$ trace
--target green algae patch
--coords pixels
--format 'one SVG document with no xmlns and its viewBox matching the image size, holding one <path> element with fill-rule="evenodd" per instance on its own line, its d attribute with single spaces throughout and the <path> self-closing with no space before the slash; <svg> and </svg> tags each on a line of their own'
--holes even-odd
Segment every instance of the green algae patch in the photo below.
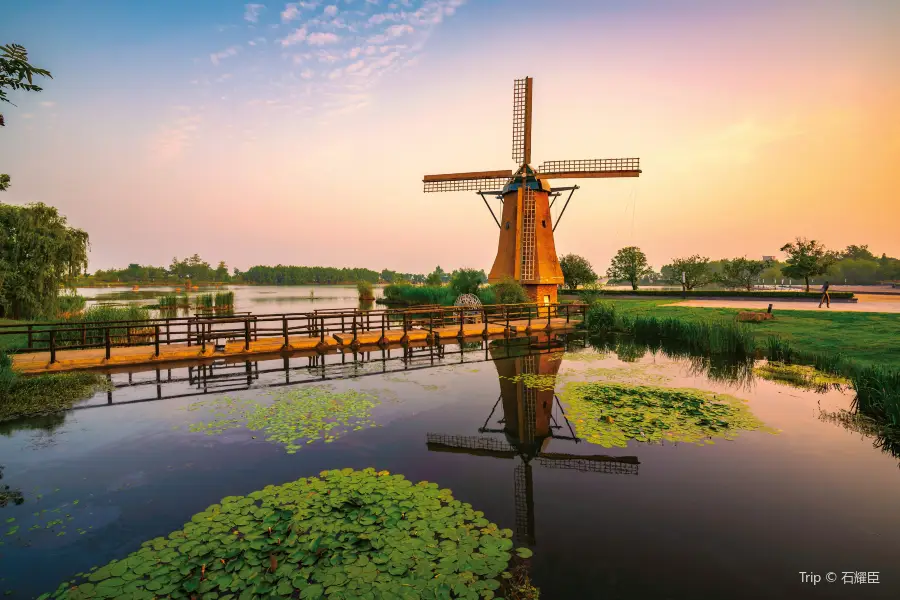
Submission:
<svg viewBox="0 0 900 600">
<path fill-rule="evenodd" d="M 313 599 L 450 598 L 489 599 L 503 593 L 504 582 L 512 579 L 507 567 L 530 555 L 530 550 L 513 548 L 512 531 L 498 528 L 470 505 L 454 499 L 450 490 L 423 481 L 415 484 L 398 475 L 369 468 L 358 472 L 350 469 L 328 471 L 279 486 L 270 486 L 242 497 L 231 496 L 197 514 L 179 531 L 145 542 L 138 551 L 96 569 L 74 581 L 63 582 L 55 592 L 42 595 L 39 599 L 136 598 L 290 598 Z"/>
<path fill-rule="evenodd" d="M 760 430 L 775 433 L 752 414 L 745 401 L 727 395 L 692 389 L 681 389 L 613 383 L 573 383 L 565 387 L 562 399 L 567 402 L 569 419 L 574 425 L 578 436 L 591 443 L 606 447 L 626 447 L 629 440 L 655 443 L 663 441 L 682 442 L 701 445 L 713 443 L 715 439 L 733 440 L 741 431 Z"/>
<path fill-rule="evenodd" d="M 256 432 L 264 432 L 266 440 L 282 444 L 288 453 L 293 454 L 303 446 L 319 440 L 330 443 L 350 432 L 377 426 L 371 418 L 371 409 L 380 403 L 378 398 L 368 393 L 354 390 L 336 392 L 326 387 L 307 387 L 270 393 L 273 399 L 272 403 L 264 403 L 251 399 L 242 399 L 227 397 L 193 403 L 186 408 L 190 411 L 205 410 L 211 411 L 213 419 L 189 425 L 189 431 L 216 435 L 232 429 L 243 428 Z"/>
<path fill-rule="evenodd" d="M 773 361 L 753 368 L 754 375 L 763 379 L 803 389 L 821 391 L 826 391 L 830 389 L 836 389 L 851 385 L 850 379 L 825 373 L 811 366 L 806 365 L 788 364 Z"/>
<path fill-rule="evenodd" d="M 500 376 L 501 379 L 505 379 L 515 383 L 523 383 L 524 387 L 530 389 L 534 389 L 538 391 L 552 391 L 555 389 L 558 377 L 552 374 L 521 373 L 511 377 Z"/>
</svg>

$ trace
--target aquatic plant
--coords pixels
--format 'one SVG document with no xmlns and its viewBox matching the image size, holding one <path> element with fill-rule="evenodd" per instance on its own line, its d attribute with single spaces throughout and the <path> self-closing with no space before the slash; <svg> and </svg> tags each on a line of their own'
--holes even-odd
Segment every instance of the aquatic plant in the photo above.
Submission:
<svg viewBox="0 0 900 600">
<path fill-rule="evenodd" d="M 234 304 L 234 291 L 221 291 L 215 293 L 214 300 L 214 305 L 216 309 L 224 309 L 233 308 Z"/>
<path fill-rule="evenodd" d="M 374 292 L 374 288 L 371 282 L 365 281 L 360 281 L 356 283 L 357 289 L 360 300 L 374 300 L 375 297 Z"/>
<path fill-rule="evenodd" d="M 46 374 L 29 377 L 10 375 L 11 369 L 5 369 L 2 365 L 7 359 L 5 354 L 0 353 L 0 375 L 4 382 L 0 382 L 0 422 L 27 417 L 32 417 L 51 414 L 70 409 L 74 404 L 91 396 L 96 392 L 108 389 L 109 384 L 103 375 L 92 372 L 81 372 Z"/>
<path fill-rule="evenodd" d="M 9 485 L 2 485 L 0 488 L 0 508 L 3 508 L 11 504 L 14 505 L 21 505 L 24 501 L 24 496 L 20 489 L 11 489 Z M 0 480 L 3 480 L 3 472 L 4 466 L 0 464 Z M 7 521 L 9 524 L 11 521 Z"/>
<path fill-rule="evenodd" d="M 289 390 L 281 390 L 268 393 L 275 399 L 271 403 L 265 404 L 252 399 L 238 399 L 227 397 L 193 403 L 186 408 L 191 412 L 205 408 L 212 410 L 215 418 L 211 421 L 191 424 L 188 430 L 214 435 L 245 426 L 249 431 L 265 431 L 267 441 L 272 441 L 283 445 L 288 453 L 293 454 L 304 445 L 320 440 L 330 443 L 349 432 L 375 426 L 370 415 L 371 408 L 378 404 L 378 399 L 369 394 L 354 390 L 336 392 L 325 387 L 305 387 Z"/>
<path fill-rule="evenodd" d="M 822 392 L 840 387 L 845 385 L 849 386 L 850 382 L 847 378 L 827 374 L 809 365 L 793 365 L 776 362 L 768 362 L 754 368 L 754 374 L 760 378 L 801 388 Z"/>
<path fill-rule="evenodd" d="M 457 294 L 448 286 L 416 286 L 409 284 L 393 284 L 385 287 L 383 303 L 397 305 L 413 306 L 418 305 L 433 305 L 452 306 L 456 300 Z"/>
<path fill-rule="evenodd" d="M 57 300 L 58 312 L 62 315 L 72 315 L 85 309 L 86 299 L 82 296 L 75 294 L 61 294 Z"/>
<path fill-rule="evenodd" d="M 182 530 L 145 542 L 138 551 L 60 585 L 55 592 L 42 595 L 38 600 L 94 598 L 227 598 L 276 597 L 309 599 L 328 598 L 492 598 L 510 575 L 506 570 L 513 555 L 512 532 L 486 520 L 483 513 L 453 498 L 451 491 L 424 481 L 414 484 L 401 476 L 369 468 L 361 471 L 349 469 L 328 471 L 279 486 L 270 486 L 245 496 L 229 496 L 192 517 Z M 525 558 L 532 553 L 525 548 L 514 551 Z"/>
<path fill-rule="evenodd" d="M 864 414 L 877 420 L 886 428 L 900 428 L 900 370 L 879 366 L 870 366 L 855 369 L 850 373 L 849 377 L 856 392 L 854 407 Z"/>
<path fill-rule="evenodd" d="M 189 307 L 190 303 L 187 294 L 169 294 L 159 298 L 157 308 L 164 310 L 170 310 Z"/>
<path fill-rule="evenodd" d="M 215 302 L 213 294 L 208 293 L 204 294 L 200 294 L 194 297 L 194 304 L 196 308 L 201 309 L 213 309 L 215 305 Z"/>
<path fill-rule="evenodd" d="M 500 376 L 501 379 L 506 379 L 514 383 L 522 382 L 525 388 L 534 389 L 538 391 L 554 391 L 557 380 L 557 375 L 547 374 L 521 373 L 511 377 Z"/>
<path fill-rule="evenodd" d="M 679 389 L 611 383 L 591 383 L 579 382 L 566 385 L 562 397 L 569 405 L 568 411 L 569 419 L 575 426 L 578 436 L 590 442 L 606 447 L 626 447 L 628 441 L 654 442 L 667 441 L 700 444 L 711 443 L 714 438 L 732 440 L 742 430 L 769 430 L 752 414 L 744 401 L 730 396 L 693 389 Z"/>
</svg>

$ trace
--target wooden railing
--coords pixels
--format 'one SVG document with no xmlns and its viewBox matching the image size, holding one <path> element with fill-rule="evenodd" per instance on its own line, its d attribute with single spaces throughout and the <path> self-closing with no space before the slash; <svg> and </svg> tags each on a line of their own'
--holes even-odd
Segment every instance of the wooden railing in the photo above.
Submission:
<svg viewBox="0 0 900 600">
<path fill-rule="evenodd" d="M 23 344 L 3 344 L 14 348 L 13 353 L 49 351 L 51 364 L 56 362 L 56 352 L 60 350 L 104 349 L 106 359 L 110 359 L 112 347 L 153 346 L 157 357 L 161 346 L 177 344 L 196 345 L 205 351 L 207 345 L 218 340 L 243 341 L 245 350 L 249 350 L 251 342 L 264 338 L 283 338 L 282 349 L 289 349 L 291 337 L 319 338 L 323 344 L 326 337 L 339 333 L 352 334 L 354 343 L 361 333 L 380 332 L 382 341 L 387 331 L 402 330 L 404 335 L 413 330 L 428 330 L 430 339 L 435 337 L 436 330 L 458 326 L 458 337 L 464 337 L 466 324 L 484 324 L 483 335 L 489 335 L 489 325 L 504 325 L 508 333 L 511 322 L 524 321 L 536 330 L 549 327 L 553 318 L 565 318 L 569 323 L 585 313 L 586 304 L 541 305 L 532 303 L 461 307 L 426 306 L 403 309 L 325 309 L 302 313 L 218 315 L 98 322 L 70 322 L 0 325 L 0 337 L 19 336 L 25 339 Z"/>
</svg>

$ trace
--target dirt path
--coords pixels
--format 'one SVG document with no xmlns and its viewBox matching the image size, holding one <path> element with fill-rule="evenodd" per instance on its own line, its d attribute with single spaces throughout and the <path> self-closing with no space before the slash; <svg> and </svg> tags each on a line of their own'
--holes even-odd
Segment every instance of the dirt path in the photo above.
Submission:
<svg viewBox="0 0 900 600">
<path fill-rule="evenodd" d="M 771 302 L 773 310 L 823 310 L 861 312 L 900 313 L 900 295 L 877 295 L 857 294 L 858 303 L 832 302 L 830 310 L 824 306 L 820 309 L 817 302 L 803 301 L 787 301 L 771 300 L 763 298 L 757 299 L 730 299 L 726 298 L 699 300 L 689 300 L 672 304 L 676 306 L 719 308 L 765 309 Z"/>
</svg>

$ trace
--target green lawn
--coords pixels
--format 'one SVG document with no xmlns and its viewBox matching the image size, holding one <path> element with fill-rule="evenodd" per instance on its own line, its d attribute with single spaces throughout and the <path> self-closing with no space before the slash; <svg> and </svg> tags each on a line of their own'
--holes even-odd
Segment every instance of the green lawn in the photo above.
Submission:
<svg viewBox="0 0 900 600">
<path fill-rule="evenodd" d="M 758 344 L 762 345 L 766 336 L 775 335 L 787 340 L 799 351 L 820 354 L 840 353 L 849 359 L 865 365 L 880 365 L 900 367 L 900 314 L 830 311 L 823 310 L 794 310 L 776 311 L 775 320 L 748 325 L 757 333 Z M 634 314 L 653 315 L 659 317 L 676 317 L 687 320 L 732 319 L 743 309 L 686 307 L 673 305 L 681 300 L 676 299 L 611 299 L 603 301 L 615 304 L 618 311 Z"/>
</svg>

